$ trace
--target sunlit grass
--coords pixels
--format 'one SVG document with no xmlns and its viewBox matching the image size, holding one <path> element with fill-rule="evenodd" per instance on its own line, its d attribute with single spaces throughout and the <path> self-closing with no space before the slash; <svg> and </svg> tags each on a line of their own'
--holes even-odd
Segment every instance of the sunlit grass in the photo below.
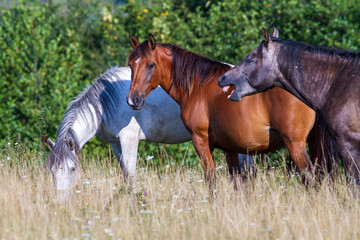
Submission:
<svg viewBox="0 0 360 240">
<path fill-rule="evenodd" d="M 359 225 L 360 221 L 359 203 L 346 186 L 343 176 L 339 176 L 334 184 L 327 182 L 308 189 L 303 186 L 296 174 L 286 175 L 283 168 L 269 168 L 259 169 L 254 185 L 248 184 L 235 191 L 229 180 L 226 164 L 223 159 L 217 160 L 217 192 L 214 201 L 209 200 L 209 193 L 200 166 L 191 168 L 187 167 L 173 166 L 159 170 L 145 164 L 137 169 L 138 179 L 136 193 L 130 194 L 127 190 L 117 163 L 111 153 L 106 156 L 82 156 L 83 177 L 79 186 L 75 188 L 68 202 L 59 202 L 53 189 L 52 176 L 43 163 L 41 153 L 30 153 L 22 147 L 10 146 L 3 150 L 0 159 L 0 238 L 5 239 L 226 239 L 356 239 L 360 237 Z"/>
</svg>

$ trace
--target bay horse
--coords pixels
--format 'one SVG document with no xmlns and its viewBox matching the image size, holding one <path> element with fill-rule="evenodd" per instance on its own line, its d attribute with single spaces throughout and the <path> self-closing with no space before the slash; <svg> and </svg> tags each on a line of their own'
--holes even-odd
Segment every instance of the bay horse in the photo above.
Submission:
<svg viewBox="0 0 360 240">
<path fill-rule="evenodd" d="M 274 35 L 270 37 L 267 30 L 263 29 L 264 39 L 257 48 L 250 52 L 248 56 L 234 68 L 223 75 L 219 80 L 220 87 L 235 85 L 235 89 L 230 99 L 239 102 L 241 98 L 257 93 L 266 91 L 274 87 L 279 87 L 288 91 L 317 112 L 322 120 L 321 128 L 324 129 L 325 139 L 324 148 L 326 161 L 330 161 L 339 156 L 348 175 L 348 181 L 352 177 L 356 184 L 360 185 L 360 64 L 360 53 L 356 53 L 337 49 L 313 46 L 306 43 L 278 38 L 278 30 L 274 28 Z"/>
<path fill-rule="evenodd" d="M 191 136 L 184 126 L 180 117 L 180 109 L 177 103 L 166 94 L 160 87 L 155 89 L 141 111 L 134 111 L 126 104 L 126 96 L 130 88 L 131 70 L 127 67 L 113 67 L 105 72 L 70 103 L 59 127 L 56 144 L 48 137 L 48 146 L 52 150 L 46 162 L 52 172 L 56 191 L 65 191 L 74 187 L 80 178 L 80 165 L 79 156 L 81 148 L 92 138 L 96 135 L 106 142 L 110 143 L 123 171 L 124 178 L 131 188 L 135 188 L 137 154 L 139 141 L 141 140 L 159 143 L 182 143 L 191 140 Z M 238 168 L 245 171 L 254 166 L 254 162 L 251 156 L 238 154 Z"/>
<path fill-rule="evenodd" d="M 171 44 L 163 43 L 157 43 L 153 35 L 149 34 L 148 40 L 140 44 L 136 38 L 129 36 L 129 40 L 133 49 L 128 58 L 128 64 L 131 68 L 132 76 L 131 87 L 127 99 L 129 105 L 134 109 L 138 110 L 143 107 L 145 98 L 160 85 L 181 107 L 181 117 L 185 126 L 191 134 L 193 143 L 203 166 L 205 178 L 210 185 L 210 189 L 214 187 L 215 179 L 212 152 L 214 148 L 219 148 L 230 154 L 240 152 L 246 154 L 251 153 L 266 153 L 279 149 L 285 145 L 289 151 L 292 159 L 300 171 L 312 172 L 312 168 L 306 148 L 306 141 L 309 133 L 313 126 L 315 118 L 315 112 L 289 93 L 279 88 L 246 98 L 240 103 L 233 102 L 228 100 L 229 93 L 225 93 L 217 86 L 217 79 L 231 68 L 229 65 L 215 61 L 209 59 Z M 230 170 L 232 167 L 232 161 L 229 157 L 227 161 Z"/>
</svg>

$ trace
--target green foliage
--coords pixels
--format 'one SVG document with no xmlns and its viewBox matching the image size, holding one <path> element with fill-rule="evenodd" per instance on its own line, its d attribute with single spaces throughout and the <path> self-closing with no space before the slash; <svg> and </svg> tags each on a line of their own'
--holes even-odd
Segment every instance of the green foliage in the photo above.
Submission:
<svg viewBox="0 0 360 240">
<path fill-rule="evenodd" d="M 21 138 L 21 141 L 39 145 L 43 135 L 54 137 L 59 123 L 69 102 L 87 85 L 102 72 L 116 64 L 123 66 L 131 49 L 128 40 L 129 33 L 141 41 L 146 40 L 149 32 L 153 33 L 158 41 L 172 43 L 220 61 L 236 64 L 259 44 L 261 37 L 261 28 L 276 26 L 280 32 L 280 37 L 304 41 L 317 45 L 331 46 L 358 51 L 360 47 L 360 2 L 356 0 L 343 1 L 337 0 L 326 1 L 318 0 L 303 1 L 291 0 L 248 1 L 244 0 L 202 1 L 157 0 L 151 1 L 129 1 L 125 4 L 104 3 L 98 0 L 70 0 L 61 4 L 44 3 L 37 1 L 21 1 L 15 4 L 0 6 L 0 116 L 2 117 L 0 131 L 1 146 L 9 140 Z M 173 145 L 141 144 L 139 155 L 144 156 L 153 155 L 160 160 L 164 151 L 172 156 L 175 161 L 182 161 L 186 152 L 185 161 L 195 162 L 196 154 L 191 144 Z M 104 144 L 97 140 L 92 140 L 85 150 L 104 154 Z"/>
<path fill-rule="evenodd" d="M 56 23 L 52 8 L 42 4 L 27 5 L 21 4 L 10 9 L 3 9 L 0 24 L 0 48 L 1 76 L 0 87 L 1 91 L 0 100 L 0 110 L 2 118 L 2 125 L 0 129 L 0 139 L 12 138 L 20 134 L 24 140 L 31 141 L 38 140 L 42 138 L 39 134 L 53 131 L 61 119 L 61 114 L 74 93 L 80 90 L 78 82 L 82 76 L 82 68 L 83 60 L 82 55 L 78 50 L 79 44 L 71 43 L 66 46 L 61 43 L 66 37 L 60 34 L 54 36 L 53 27 Z M 44 123 L 40 118 L 46 119 Z M 43 123 L 44 127 L 38 126 Z"/>
</svg>

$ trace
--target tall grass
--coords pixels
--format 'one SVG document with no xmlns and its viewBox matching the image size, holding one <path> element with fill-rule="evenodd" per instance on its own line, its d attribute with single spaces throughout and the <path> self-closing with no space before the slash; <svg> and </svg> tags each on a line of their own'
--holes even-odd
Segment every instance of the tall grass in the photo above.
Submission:
<svg viewBox="0 0 360 240">
<path fill-rule="evenodd" d="M 287 177 L 283 169 L 269 168 L 260 168 L 253 184 L 244 184 L 238 191 L 234 190 L 229 180 L 224 159 L 217 160 L 217 188 L 216 197 L 212 203 L 209 199 L 209 193 L 200 168 L 173 167 L 165 168 L 160 172 L 154 168 L 146 165 L 140 166 L 137 171 L 138 179 L 136 193 L 131 194 L 127 192 L 121 173 L 113 156 L 82 156 L 83 177 L 80 185 L 76 187 L 68 201 L 58 201 L 53 189 L 51 172 L 43 165 L 41 152 L 29 153 L 21 147 L 8 146 L 0 155 L 0 238 L 5 239 L 356 239 L 360 237 L 360 207 L 345 184 L 344 177 L 340 175 L 332 185 L 328 181 L 306 190 L 296 174 Z"/>
</svg>

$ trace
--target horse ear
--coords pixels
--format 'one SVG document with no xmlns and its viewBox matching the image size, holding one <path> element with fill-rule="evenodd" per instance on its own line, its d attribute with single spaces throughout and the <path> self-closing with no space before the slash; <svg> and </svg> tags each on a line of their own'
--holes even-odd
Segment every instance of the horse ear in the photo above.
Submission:
<svg viewBox="0 0 360 240">
<path fill-rule="evenodd" d="M 129 41 L 132 48 L 134 49 L 138 46 L 140 45 L 140 44 L 136 38 L 130 35 L 129 36 Z"/>
<path fill-rule="evenodd" d="M 271 41 L 268 31 L 264 28 L 263 29 L 264 43 L 264 44 L 266 48 L 270 45 L 269 44 Z"/>
<path fill-rule="evenodd" d="M 156 41 L 153 35 L 150 33 L 149 36 L 148 40 L 148 44 L 151 50 L 154 50 L 156 46 Z"/>
<path fill-rule="evenodd" d="M 274 25 L 273 30 L 273 35 L 271 36 L 278 38 L 279 38 L 279 33 L 276 27 Z"/>
<path fill-rule="evenodd" d="M 68 142 L 70 150 L 73 151 L 75 147 L 75 145 L 74 141 L 72 137 L 69 137 Z"/>
<path fill-rule="evenodd" d="M 49 138 L 47 140 L 47 145 L 50 150 L 52 150 L 54 147 L 55 143 Z"/>
</svg>

